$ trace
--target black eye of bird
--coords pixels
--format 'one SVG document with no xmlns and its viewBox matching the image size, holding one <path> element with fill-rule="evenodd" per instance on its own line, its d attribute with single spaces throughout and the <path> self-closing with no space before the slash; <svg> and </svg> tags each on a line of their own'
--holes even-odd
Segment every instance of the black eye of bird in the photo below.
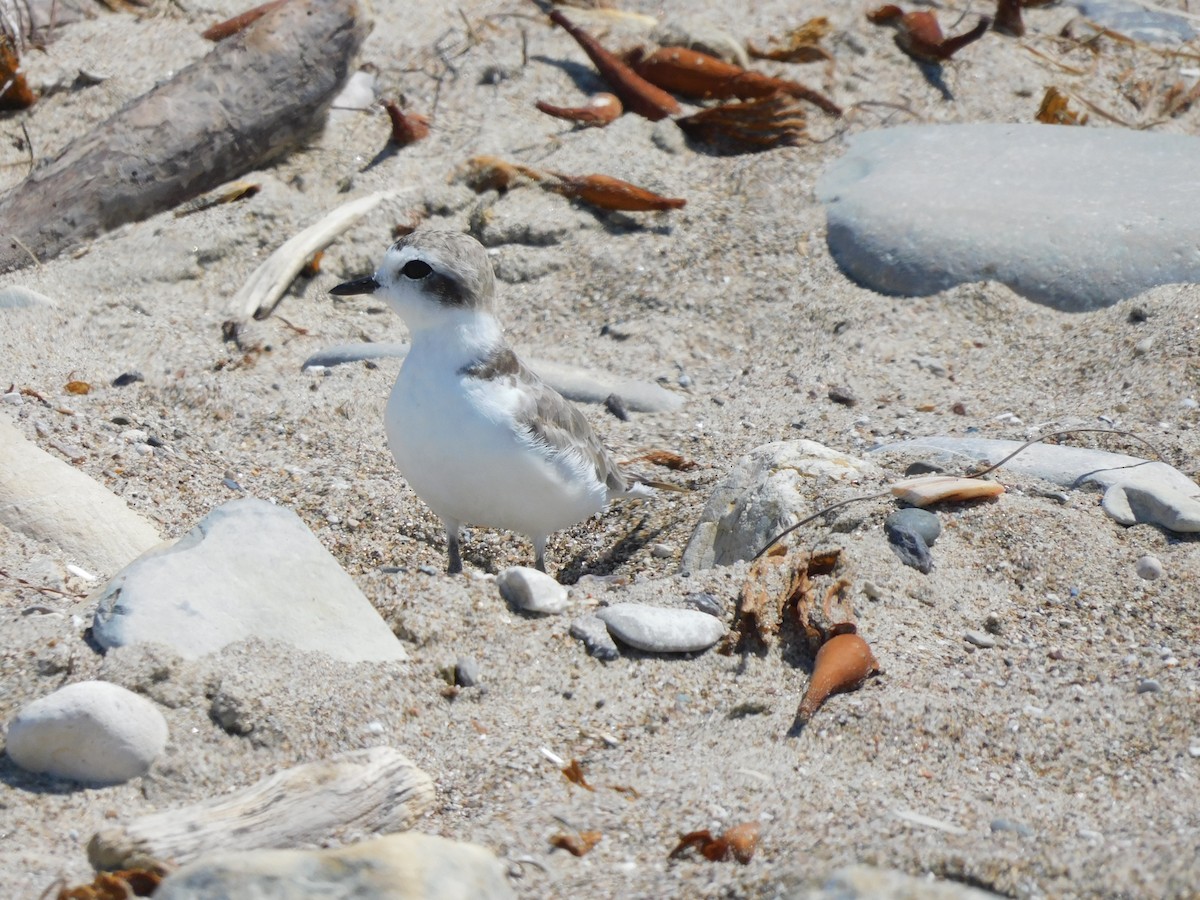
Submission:
<svg viewBox="0 0 1200 900">
<path fill-rule="evenodd" d="M 408 278 L 416 280 L 422 279 L 432 272 L 432 268 L 425 262 L 418 260 L 412 260 L 405 264 L 400 273 Z"/>
</svg>

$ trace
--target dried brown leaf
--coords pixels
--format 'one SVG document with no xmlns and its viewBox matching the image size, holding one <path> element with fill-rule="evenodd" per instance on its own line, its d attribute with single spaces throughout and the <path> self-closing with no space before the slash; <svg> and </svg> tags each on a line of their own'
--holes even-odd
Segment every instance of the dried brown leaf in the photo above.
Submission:
<svg viewBox="0 0 1200 900">
<path fill-rule="evenodd" d="M 11 38 L 6 35 L 0 35 L 0 110 L 18 110 L 27 109 L 35 103 L 37 98 L 29 87 L 25 77 L 21 70 L 19 56 Z"/>
<path fill-rule="evenodd" d="M 743 864 L 748 863 L 752 857 L 759 839 L 760 827 L 758 822 L 752 821 L 733 826 L 715 838 L 708 829 L 691 832 L 681 836 L 678 844 L 669 854 L 670 859 L 679 859 L 689 850 L 694 848 L 707 859 L 714 862 L 727 861 L 733 857 Z"/>
<path fill-rule="evenodd" d="M 85 395 L 90 393 L 91 389 L 90 383 L 78 380 L 72 380 L 65 385 L 65 390 L 69 393 L 76 395 Z"/>
<path fill-rule="evenodd" d="M 589 791 L 595 790 L 585 779 L 581 765 L 576 759 L 572 759 L 568 765 L 562 768 L 561 772 L 568 781 Z"/>
<path fill-rule="evenodd" d="M 677 120 L 677 124 L 693 138 L 709 143 L 728 143 L 740 149 L 760 150 L 799 144 L 807 135 L 805 113 L 792 97 L 785 94 L 776 94 L 766 98 L 723 104 Z"/>
<path fill-rule="evenodd" d="M 630 461 L 635 463 L 644 461 L 656 466 L 664 467 L 673 471 L 689 471 L 697 468 L 699 464 L 692 460 L 672 451 L 657 449 L 641 454 Z"/>
<path fill-rule="evenodd" d="M 747 51 L 751 57 L 791 63 L 805 63 L 832 59 L 832 55 L 818 44 L 831 32 L 832 27 L 827 17 L 819 16 L 810 19 L 788 33 L 776 46 L 760 49 L 748 42 Z"/>
<path fill-rule="evenodd" d="M 574 833 L 557 833 L 549 839 L 550 844 L 555 847 L 566 850 L 576 857 L 581 857 L 594 848 L 602 838 L 602 832 L 593 830 Z"/>
<path fill-rule="evenodd" d="M 1086 113 L 1079 113 L 1070 108 L 1068 96 L 1053 86 L 1048 86 L 1045 93 L 1036 116 L 1037 121 L 1047 124 L 1060 125 L 1083 125 L 1087 123 L 1088 117 Z"/>
<path fill-rule="evenodd" d="M 482 155 L 469 158 L 459 171 L 459 177 L 470 187 L 477 192 L 491 190 L 504 191 L 519 185 L 543 180 L 547 176 L 538 170 L 519 164 L 507 162 L 495 156 Z"/>
</svg>

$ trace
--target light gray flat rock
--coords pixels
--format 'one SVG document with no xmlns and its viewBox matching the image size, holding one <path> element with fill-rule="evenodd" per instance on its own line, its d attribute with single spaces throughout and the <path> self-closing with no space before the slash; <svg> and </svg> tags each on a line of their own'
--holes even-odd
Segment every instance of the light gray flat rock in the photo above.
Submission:
<svg viewBox="0 0 1200 900">
<path fill-rule="evenodd" d="M 760 446 L 738 460 L 729 475 L 719 483 L 703 510 L 683 555 L 681 569 L 686 572 L 693 572 L 752 558 L 766 542 L 813 511 L 807 494 L 821 479 L 850 480 L 877 474 L 878 470 L 874 465 L 808 440 L 774 442 Z"/>
<path fill-rule="evenodd" d="M 1033 124 L 897 126 L 852 136 L 847 153 L 829 167 L 817 183 L 816 196 L 826 205 L 829 250 L 847 275 L 865 286 L 886 294 L 927 295 L 967 282 L 995 279 L 1031 300 L 1070 312 L 1104 307 L 1158 285 L 1200 281 L 1200 180 L 1195 175 L 1195 160 L 1200 157 L 1200 138 L 1103 127 L 1067 127 Z"/>
<path fill-rule="evenodd" d="M 1185 474 L 1166 463 L 1103 451 L 1046 444 L 1032 444 L 1005 464 L 1002 469 L 1029 474 L 1066 487 L 1076 488 L 1086 483 L 1095 483 L 1104 489 L 1103 510 L 1122 525 L 1143 523 L 1154 524 L 1172 531 L 1188 533 L 1200 532 L 1200 488 Z M 997 463 L 1022 445 L 1015 441 L 939 436 L 899 442 L 876 448 L 873 453 L 903 452 L 913 454 L 933 454 L 947 466 L 963 466 L 971 462 Z"/>
<path fill-rule="evenodd" d="M 721 620 L 697 610 L 652 607 L 633 603 L 622 603 L 596 610 L 595 616 L 604 622 L 612 636 L 631 647 L 649 652 L 666 653 L 694 652 L 707 649 L 727 634 L 727 628 Z"/>
<path fill-rule="evenodd" d="M 682 397 L 654 383 L 619 378 L 605 373 L 565 364 L 526 358 L 526 363 L 540 378 L 570 401 L 603 404 L 610 395 L 616 395 L 631 412 L 660 412 L 676 410 L 684 403 Z M 319 366 L 330 367 L 351 362 L 388 358 L 404 359 L 410 346 L 406 343 L 368 342 L 333 346 L 320 350 L 304 361 L 302 370 Z"/>
<path fill-rule="evenodd" d="M 168 723 L 153 702 L 120 686 L 102 681 L 85 681 L 64 687 L 25 706 L 9 724 L 5 749 L 12 761 L 23 770 L 94 784 L 118 784 L 144 774 L 163 750 L 168 737 Z"/>
<path fill-rule="evenodd" d="M 1187 20 L 1164 9 L 1155 10 L 1133 0 L 1077 0 L 1073 4 L 1084 17 L 1097 24 L 1138 41 L 1170 45 L 1188 41 L 1197 34 Z"/>
<path fill-rule="evenodd" d="M 481 846 L 418 833 L 396 834 L 330 850 L 265 850 L 214 854 L 182 867 L 164 880 L 155 892 L 156 900 L 315 900 L 319 898 L 352 898 L 364 900 L 505 900 L 516 897 L 508 883 L 503 866 L 492 852 Z"/>
<path fill-rule="evenodd" d="M 57 545 L 74 563 L 109 575 L 161 541 L 157 529 L 146 519 L 129 508 L 125 501 L 74 467 L 47 453 L 31 442 L 4 415 L 0 418 L 0 524 L 33 539 Z"/>
<path fill-rule="evenodd" d="M 324 652 L 334 658 L 352 662 L 407 659 L 402 645 L 354 583 L 294 512 L 252 497 L 227 502 L 208 515 L 190 532 L 170 547 L 145 554 L 121 571 L 101 592 L 92 630 L 97 642 L 108 648 L 140 642 L 164 643 L 186 658 L 195 658 L 251 636 L 285 642 L 301 650 Z"/>
<path fill-rule="evenodd" d="M 45 307 L 54 307 L 58 305 L 55 300 L 30 288 L 18 285 L 14 285 L 0 289 L 0 310 Z"/>
<path fill-rule="evenodd" d="M 899 871 L 858 864 L 840 869 L 831 874 L 820 888 L 806 892 L 791 895 L 791 900 L 998 900 L 1000 895 L 956 882 L 925 876 L 915 876 Z"/>
</svg>

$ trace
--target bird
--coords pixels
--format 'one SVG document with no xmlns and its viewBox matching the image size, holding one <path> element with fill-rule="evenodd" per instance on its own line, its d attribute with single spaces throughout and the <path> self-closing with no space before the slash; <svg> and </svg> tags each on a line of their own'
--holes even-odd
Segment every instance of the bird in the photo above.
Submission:
<svg viewBox="0 0 1200 900">
<path fill-rule="evenodd" d="M 385 429 L 391 454 L 410 487 L 441 521 L 446 533 L 449 574 L 462 574 L 461 534 L 464 524 L 497 528 L 526 535 L 534 546 L 536 568 L 544 572 L 546 545 L 550 534 L 583 521 L 605 508 L 614 497 L 650 497 L 658 486 L 678 489 L 624 470 L 612 457 L 581 411 L 535 374 L 510 347 L 496 313 L 496 283 L 492 265 L 485 247 L 467 233 L 422 228 L 399 239 L 387 251 L 374 274 L 336 285 L 333 295 L 373 295 L 401 316 L 410 333 L 410 345 L 385 408 Z"/>
</svg>

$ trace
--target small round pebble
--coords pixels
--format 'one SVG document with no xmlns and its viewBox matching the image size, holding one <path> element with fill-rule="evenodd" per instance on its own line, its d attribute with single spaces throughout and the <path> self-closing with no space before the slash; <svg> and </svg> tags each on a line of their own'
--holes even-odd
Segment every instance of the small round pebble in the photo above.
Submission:
<svg viewBox="0 0 1200 900">
<path fill-rule="evenodd" d="M 1147 580 L 1156 580 L 1163 576 L 1163 568 L 1161 562 L 1155 557 L 1151 555 L 1145 555 L 1138 559 L 1135 565 L 1135 572 L 1141 578 Z"/>
<path fill-rule="evenodd" d="M 891 530 L 901 528 L 921 535 L 927 546 L 932 547 L 940 535 L 941 531 L 940 521 L 937 515 L 923 509 L 913 507 L 894 511 L 885 518 L 885 529 Z"/>
<path fill-rule="evenodd" d="M 551 614 L 559 614 L 567 610 L 568 590 L 548 574 L 528 567 L 515 566 L 506 569 L 497 576 L 496 582 L 502 597 L 515 609 L 522 612 L 546 615 Z"/>
<path fill-rule="evenodd" d="M 703 592 L 705 593 L 695 593 L 687 595 L 686 600 L 691 606 L 700 611 L 709 615 L 720 618 L 724 615 L 724 607 L 720 599 L 711 593 Z"/>
<path fill-rule="evenodd" d="M 481 680 L 480 664 L 472 657 L 460 657 L 455 664 L 454 676 L 456 685 L 463 687 L 470 687 L 478 685 Z"/>
<path fill-rule="evenodd" d="M 1156 693 L 1162 691 L 1162 686 L 1156 679 L 1143 679 L 1138 682 L 1136 689 L 1136 693 L 1140 694 L 1147 693 Z"/>
<path fill-rule="evenodd" d="M 656 558 L 663 559 L 672 558 L 675 554 L 675 549 L 671 545 L 662 543 L 657 543 L 651 546 L 651 555 Z"/>
<path fill-rule="evenodd" d="M 25 706 L 9 724 L 6 751 L 14 763 L 24 770 L 94 784 L 120 783 L 144 774 L 165 747 L 168 735 L 166 720 L 153 702 L 120 686 L 100 681 L 85 681 L 62 688 Z"/>
</svg>

